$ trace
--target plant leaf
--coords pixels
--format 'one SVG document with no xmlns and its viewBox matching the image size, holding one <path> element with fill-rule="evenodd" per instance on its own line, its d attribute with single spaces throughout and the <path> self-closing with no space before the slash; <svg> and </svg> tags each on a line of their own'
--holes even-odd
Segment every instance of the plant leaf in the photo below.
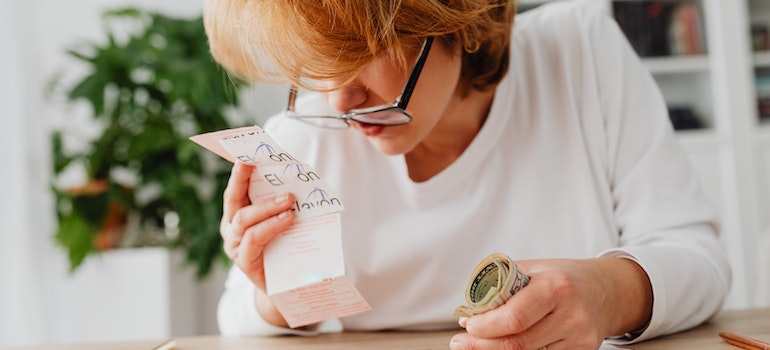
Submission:
<svg viewBox="0 0 770 350">
<path fill-rule="evenodd" d="M 60 218 L 59 228 L 55 236 L 56 241 L 67 250 L 70 263 L 70 272 L 74 271 L 77 267 L 81 265 L 86 256 L 97 251 L 92 243 L 97 231 L 89 222 L 76 212 Z"/>
</svg>

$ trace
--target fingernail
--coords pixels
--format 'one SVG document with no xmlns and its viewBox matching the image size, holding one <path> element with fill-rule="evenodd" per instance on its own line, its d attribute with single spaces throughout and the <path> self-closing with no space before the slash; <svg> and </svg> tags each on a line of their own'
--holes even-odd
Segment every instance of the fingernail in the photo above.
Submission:
<svg viewBox="0 0 770 350">
<path fill-rule="evenodd" d="M 279 195 L 274 198 L 274 202 L 277 204 L 282 205 L 288 202 L 289 198 L 288 194 L 282 194 L 280 195 Z"/>
<path fill-rule="evenodd" d="M 455 336 L 450 340 L 450 349 L 456 350 L 463 349 L 463 342 L 461 337 Z"/>
<path fill-rule="evenodd" d="M 458 323 L 461 327 L 465 328 L 468 320 L 468 317 L 461 317 L 458 319 Z"/>
<path fill-rule="evenodd" d="M 289 211 L 283 211 L 285 212 L 281 212 L 278 216 L 278 219 L 283 220 L 289 217 L 290 214 Z"/>
</svg>

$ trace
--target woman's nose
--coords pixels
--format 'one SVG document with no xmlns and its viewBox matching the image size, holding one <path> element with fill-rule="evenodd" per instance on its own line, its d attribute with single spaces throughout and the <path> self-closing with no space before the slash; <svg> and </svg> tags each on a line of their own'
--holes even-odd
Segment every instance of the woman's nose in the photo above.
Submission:
<svg viewBox="0 0 770 350">
<path fill-rule="evenodd" d="M 367 92 L 364 87 L 351 85 L 347 85 L 335 90 L 328 92 L 327 101 L 330 107 L 335 110 L 342 113 L 358 107 L 365 103 L 367 99 Z"/>
</svg>

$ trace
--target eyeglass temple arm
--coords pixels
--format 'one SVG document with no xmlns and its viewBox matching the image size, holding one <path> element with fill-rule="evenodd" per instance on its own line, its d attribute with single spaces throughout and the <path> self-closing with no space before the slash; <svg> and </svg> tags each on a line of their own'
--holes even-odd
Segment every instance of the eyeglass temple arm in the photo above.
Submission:
<svg viewBox="0 0 770 350">
<path fill-rule="evenodd" d="M 424 43 L 417 61 L 410 74 L 410 77 L 401 94 L 398 100 L 398 107 L 403 109 L 407 106 L 414 88 L 420 75 L 422 69 L 427 59 L 428 54 L 434 38 L 429 36 Z M 294 112 L 298 89 L 295 85 L 291 85 L 288 102 L 286 110 L 290 112 Z"/>
<path fill-rule="evenodd" d="M 403 90 L 398 100 L 398 107 L 404 109 L 406 108 L 411 97 L 411 95 L 417 82 L 424 65 L 427 59 L 428 54 L 434 38 L 429 36 L 424 43 L 419 57 L 413 68 L 408 81 Z"/>
<path fill-rule="evenodd" d="M 298 92 L 298 88 L 295 85 L 291 85 L 286 111 L 290 112 L 294 112 L 295 110 L 295 104 Z"/>
</svg>

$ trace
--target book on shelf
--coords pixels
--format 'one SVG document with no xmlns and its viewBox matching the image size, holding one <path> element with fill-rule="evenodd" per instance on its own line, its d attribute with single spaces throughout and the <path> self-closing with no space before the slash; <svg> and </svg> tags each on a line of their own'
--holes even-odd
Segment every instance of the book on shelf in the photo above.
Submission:
<svg viewBox="0 0 770 350">
<path fill-rule="evenodd" d="M 668 106 L 669 115 L 672 125 L 675 130 L 691 130 L 704 128 L 705 126 L 701 118 L 695 111 L 693 107 L 684 105 L 678 106 Z"/>
<path fill-rule="evenodd" d="M 757 98 L 757 107 L 760 120 L 770 120 L 770 70 L 766 69 L 758 69 L 755 75 L 755 79 Z"/>
<path fill-rule="evenodd" d="M 751 28 L 752 50 L 758 52 L 770 50 L 770 32 L 767 25 L 763 23 L 754 23 Z"/>
<path fill-rule="evenodd" d="M 698 5 L 692 1 L 632 1 L 614 1 L 613 6 L 614 18 L 638 54 L 643 57 L 679 55 L 697 55 L 706 53 L 706 49 L 702 18 Z"/>
</svg>

